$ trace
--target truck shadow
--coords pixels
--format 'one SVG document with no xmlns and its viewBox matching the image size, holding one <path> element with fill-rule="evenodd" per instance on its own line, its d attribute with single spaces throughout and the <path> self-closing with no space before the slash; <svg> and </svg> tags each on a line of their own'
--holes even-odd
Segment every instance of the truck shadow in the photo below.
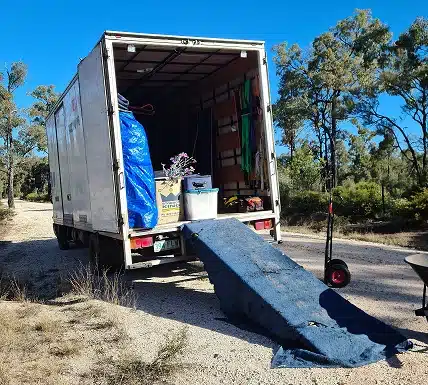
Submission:
<svg viewBox="0 0 428 385">
<path fill-rule="evenodd" d="M 71 248 L 70 250 L 61 251 L 55 238 L 49 237 L 45 239 L 40 239 L 21 242 L 13 241 L 0 241 L 0 272 L 3 277 L 8 277 L 19 282 L 25 287 L 31 299 L 33 297 L 41 300 L 45 300 L 54 298 L 62 293 L 62 286 L 71 272 L 86 264 L 88 260 L 88 253 L 86 249 Z"/>
<path fill-rule="evenodd" d="M 184 263 L 177 265 L 166 265 L 155 268 L 127 273 L 125 278 L 132 281 L 132 285 L 137 295 L 137 309 L 152 315 L 185 323 L 217 332 L 226 335 L 244 340 L 252 344 L 258 344 L 275 350 L 279 346 L 266 336 L 260 334 L 262 331 L 247 323 L 236 325 L 226 318 L 220 307 L 218 299 L 214 292 L 201 263 Z"/>
</svg>

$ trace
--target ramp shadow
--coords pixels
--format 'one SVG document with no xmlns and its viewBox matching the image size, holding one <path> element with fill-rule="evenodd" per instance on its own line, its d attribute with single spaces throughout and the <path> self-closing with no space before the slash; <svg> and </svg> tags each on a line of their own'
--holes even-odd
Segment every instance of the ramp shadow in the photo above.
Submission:
<svg viewBox="0 0 428 385">
<path fill-rule="evenodd" d="M 407 338 L 397 330 L 381 321 L 369 315 L 359 308 L 355 306 L 337 293 L 331 289 L 327 289 L 320 294 L 319 301 L 320 306 L 326 310 L 328 314 L 340 327 L 345 328 L 350 333 L 356 335 L 366 335 L 372 342 L 386 346 L 385 353 L 387 358 L 393 358 L 397 352 L 394 347 L 405 342 Z M 393 365 L 397 366 L 396 361 Z"/>
<path fill-rule="evenodd" d="M 191 281 L 206 279 L 206 274 L 201 264 L 191 264 L 187 263 L 176 266 L 161 266 L 145 271 L 140 270 L 127 275 L 127 280 L 133 279 L 132 285 L 137 294 L 137 309 L 156 316 L 178 321 L 210 330 L 229 336 L 242 339 L 252 344 L 258 344 L 276 350 L 277 344 L 271 340 L 256 326 L 241 320 L 233 320 L 226 318 L 220 307 L 219 301 L 216 295 L 203 284 L 189 288 L 185 283 Z M 160 282 L 153 279 L 154 277 L 158 279 L 165 277 L 168 281 Z"/>
</svg>

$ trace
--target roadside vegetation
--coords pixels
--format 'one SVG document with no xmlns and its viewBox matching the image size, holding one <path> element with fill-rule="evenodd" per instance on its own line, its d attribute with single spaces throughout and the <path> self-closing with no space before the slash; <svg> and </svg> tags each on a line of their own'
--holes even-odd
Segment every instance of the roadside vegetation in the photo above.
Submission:
<svg viewBox="0 0 428 385">
<path fill-rule="evenodd" d="M 89 267 L 82 266 L 79 270 L 71 274 L 67 279 L 58 281 L 58 291 L 63 294 L 56 298 L 43 298 L 34 289 L 32 282 L 19 280 L 4 274 L 0 274 L 0 328 L 2 332 L 2 338 L 0 342 L 0 385 L 29 384 L 65 384 L 70 383 L 107 385 L 118 384 L 130 385 L 163 383 L 181 369 L 180 357 L 187 345 L 187 329 L 183 328 L 168 333 L 150 361 L 144 360 L 138 349 L 133 349 L 126 320 L 135 306 L 135 298 L 131 289 L 126 288 L 120 273 L 110 275 L 107 271 L 96 272 Z"/>
<path fill-rule="evenodd" d="M 6 220 L 11 218 L 13 215 L 13 210 L 12 210 L 8 208 L 4 207 L 4 206 L 0 201 L 0 225 L 1 227 L 1 223 Z"/>
<path fill-rule="evenodd" d="M 340 21 L 328 31 L 315 38 L 309 47 L 303 48 L 285 43 L 275 47 L 277 73 L 280 78 L 279 98 L 274 107 L 274 117 L 277 131 L 287 151 L 278 158 L 283 224 L 297 231 L 325 231 L 330 190 L 332 193 L 338 233 L 343 236 L 426 248 L 426 242 L 421 241 L 427 229 L 428 209 L 428 19 L 419 17 L 397 37 L 393 37 L 388 26 L 372 16 L 369 10 L 357 10 L 354 15 Z M 400 105 L 401 110 L 387 114 L 384 107 L 389 103 Z"/>
</svg>

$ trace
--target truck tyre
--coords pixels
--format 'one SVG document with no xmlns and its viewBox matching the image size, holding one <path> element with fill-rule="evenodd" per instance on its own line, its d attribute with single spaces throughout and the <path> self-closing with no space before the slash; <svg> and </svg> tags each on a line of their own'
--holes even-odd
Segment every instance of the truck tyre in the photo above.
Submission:
<svg viewBox="0 0 428 385">
<path fill-rule="evenodd" d="M 81 234 L 81 231 L 76 229 L 73 229 L 71 235 L 72 233 L 72 238 L 74 243 L 76 247 L 80 248 L 84 247 L 84 245 L 81 239 L 80 232 Z"/>
<path fill-rule="evenodd" d="M 68 230 L 66 226 L 58 225 L 54 224 L 53 226 L 55 235 L 56 235 L 58 243 L 60 250 L 68 250 L 70 246 L 69 244 L 68 235 Z"/>
<path fill-rule="evenodd" d="M 122 243 L 118 240 L 109 237 L 101 236 L 97 234 L 91 234 L 89 241 L 89 255 L 91 264 L 97 269 L 117 270 L 123 267 L 123 250 Z"/>
<path fill-rule="evenodd" d="M 101 263 L 100 258 L 100 250 L 99 246 L 98 235 L 96 234 L 91 234 L 89 238 L 89 249 L 88 247 L 89 259 L 90 263 L 93 269 L 98 270 L 98 267 L 99 269 Z"/>
</svg>

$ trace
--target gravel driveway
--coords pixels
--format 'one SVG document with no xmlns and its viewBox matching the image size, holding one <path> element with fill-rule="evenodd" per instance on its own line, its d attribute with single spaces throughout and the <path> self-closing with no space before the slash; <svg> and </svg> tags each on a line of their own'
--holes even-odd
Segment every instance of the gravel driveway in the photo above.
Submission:
<svg viewBox="0 0 428 385">
<path fill-rule="evenodd" d="M 413 310 L 421 306 L 422 283 L 403 260 L 412 250 L 353 241 L 335 240 L 333 248 L 334 257 L 347 261 L 352 275 L 350 286 L 340 290 L 341 294 L 368 313 L 389 323 L 399 329 L 409 338 L 417 340 L 421 351 L 402 354 L 386 362 L 382 362 L 355 369 L 270 369 L 270 361 L 277 346 L 269 339 L 230 324 L 219 309 L 219 304 L 201 264 L 197 262 L 129 272 L 126 276 L 138 294 L 137 312 L 123 320 L 133 338 L 133 348 L 149 356 L 162 339 L 171 332 L 184 327 L 188 328 L 189 344 L 183 359 L 184 367 L 171 381 L 178 384 L 404 384 L 422 384 L 428 380 L 428 348 L 428 324 L 425 320 L 414 316 Z M 6 233 L 0 235 L 0 268 L 19 276 L 25 276 L 33 282 L 37 289 L 50 293 L 55 290 L 55 280 L 86 261 L 86 250 L 59 251 L 53 235 L 50 204 L 16 201 L 16 214 Z M 280 246 L 286 254 L 318 276 L 322 277 L 324 239 L 292 234 L 284 234 L 284 243 Z"/>
</svg>

